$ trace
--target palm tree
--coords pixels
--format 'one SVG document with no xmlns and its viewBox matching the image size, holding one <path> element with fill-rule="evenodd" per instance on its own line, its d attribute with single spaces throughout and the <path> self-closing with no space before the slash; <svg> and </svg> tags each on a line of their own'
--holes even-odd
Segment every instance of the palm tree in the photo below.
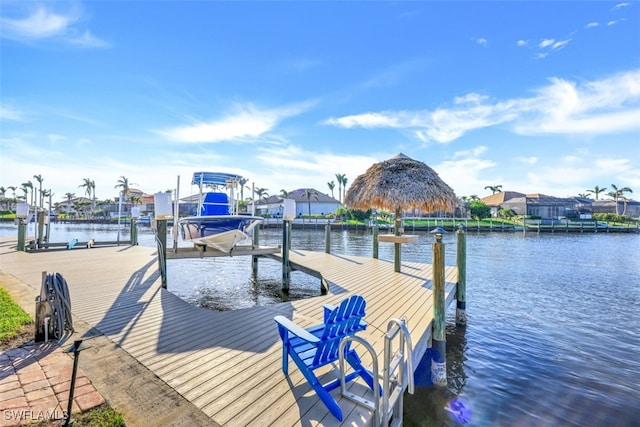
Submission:
<svg viewBox="0 0 640 427">
<path fill-rule="evenodd" d="M 280 193 L 283 198 L 287 198 L 289 194 L 289 192 L 284 189 L 282 189 L 281 188 Z"/>
<path fill-rule="evenodd" d="M 627 192 L 631 193 L 633 192 L 631 188 L 627 187 L 618 188 L 615 184 L 611 184 L 611 189 L 612 187 L 614 191 L 613 191 L 607 194 L 611 196 L 614 198 L 616 206 L 616 215 L 620 214 L 619 213 L 618 208 L 618 202 L 621 197 L 624 201 L 624 207 L 623 216 L 626 211 L 626 198 L 624 197 L 624 193 Z"/>
<path fill-rule="evenodd" d="M 12 191 L 12 205 L 15 205 L 16 201 L 16 197 L 15 192 L 17 189 L 17 187 L 15 186 L 8 186 L 7 189 Z M 9 209 L 12 210 L 12 206 L 11 205 Z"/>
<path fill-rule="evenodd" d="M 41 209 L 43 206 L 42 185 L 43 179 L 41 175 L 34 175 L 33 177 L 39 184 L 39 192 L 40 196 L 39 205 L 38 205 Z"/>
<path fill-rule="evenodd" d="M 346 176 L 346 175 L 343 174 L 342 177 L 342 191 L 343 199 L 346 194 L 346 190 L 348 179 Z"/>
<path fill-rule="evenodd" d="M 239 182 L 240 190 L 240 200 L 243 201 L 244 201 L 244 196 L 243 192 L 245 185 L 249 180 L 245 178 L 240 178 L 238 182 Z M 245 188 L 249 189 L 249 187 L 247 187 Z"/>
<path fill-rule="evenodd" d="M 129 179 L 124 176 L 121 176 L 118 180 L 116 186 L 115 184 L 114 188 L 120 188 L 122 194 L 126 196 L 130 193 L 130 186 L 133 184 L 129 182 Z"/>
<path fill-rule="evenodd" d="M 336 173 L 335 176 L 338 183 L 339 202 L 342 203 L 342 194 L 343 182 L 345 178 L 346 180 L 346 175 L 344 174 L 340 174 Z"/>
<path fill-rule="evenodd" d="M 587 198 L 588 200 L 589 196 L 589 195 L 585 193 L 580 193 L 579 192 L 578 197 L 583 198 Z"/>
<path fill-rule="evenodd" d="M 29 203 L 28 197 L 29 191 L 30 189 L 31 191 L 31 204 L 34 205 L 33 184 L 31 181 L 27 181 L 26 183 L 22 183 L 21 186 L 22 191 L 25 193 L 24 200 L 25 198 L 25 202 Z"/>
<path fill-rule="evenodd" d="M 67 203 L 66 213 L 68 214 L 70 213 L 71 203 L 72 199 L 75 198 L 75 193 L 73 193 L 67 192 L 69 193 L 65 193 L 65 195 Z"/>
<path fill-rule="evenodd" d="M 264 195 L 264 197 L 268 197 L 268 190 L 265 188 L 257 188 L 254 190 L 258 197 L 258 199 L 261 199 Z"/>
<path fill-rule="evenodd" d="M 334 193 L 335 183 L 333 180 L 327 183 L 329 189 L 330 189 L 332 196 L 333 199 L 334 197 Z"/>
<path fill-rule="evenodd" d="M 318 196 L 317 191 L 308 188 L 304 190 L 305 197 L 307 198 L 308 204 L 308 213 L 310 218 L 311 216 L 311 207 L 310 202 L 312 194 L 316 200 L 318 200 Z"/>
<path fill-rule="evenodd" d="M 604 193 L 606 191 L 606 187 L 604 188 L 600 188 L 600 187 L 596 185 L 593 190 L 589 189 L 586 190 L 586 192 L 595 194 L 595 200 L 599 200 L 599 195 L 600 193 Z"/>
<path fill-rule="evenodd" d="M 78 188 L 84 188 L 85 190 L 85 194 L 92 199 L 92 210 L 95 210 L 95 181 L 89 178 L 84 178 L 83 180 L 83 184 L 79 185 Z"/>
<path fill-rule="evenodd" d="M 500 192 L 501 192 L 502 185 L 493 185 L 495 186 L 488 185 L 490 186 L 485 186 L 484 189 L 488 189 L 493 192 L 491 193 L 494 194 Z"/>
</svg>

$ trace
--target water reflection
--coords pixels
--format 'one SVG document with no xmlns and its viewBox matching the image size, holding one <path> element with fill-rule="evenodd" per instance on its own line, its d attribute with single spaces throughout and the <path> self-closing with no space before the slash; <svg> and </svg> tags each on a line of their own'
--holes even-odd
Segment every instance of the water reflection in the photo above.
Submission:
<svg viewBox="0 0 640 427">
<path fill-rule="evenodd" d="M 455 318 L 449 317 L 446 329 L 446 351 L 447 387 L 434 387 L 431 382 L 431 355 L 429 350 L 416 369 L 415 382 L 416 386 L 413 395 L 405 393 L 404 402 L 404 426 L 439 426 L 458 425 L 448 408 L 450 403 L 461 396 L 467 379 L 465 371 L 465 363 L 466 359 L 465 352 L 467 344 L 465 327 L 460 328 L 451 323 Z"/>
</svg>

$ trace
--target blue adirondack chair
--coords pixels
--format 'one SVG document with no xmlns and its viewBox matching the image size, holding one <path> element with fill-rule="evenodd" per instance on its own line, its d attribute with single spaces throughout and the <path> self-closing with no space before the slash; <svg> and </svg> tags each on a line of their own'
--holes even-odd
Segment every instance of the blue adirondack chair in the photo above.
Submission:
<svg viewBox="0 0 640 427">
<path fill-rule="evenodd" d="M 322 401 L 336 418 L 341 421 L 343 417 L 341 408 L 329 392 L 340 386 L 340 378 L 333 380 L 323 385 L 319 380 L 314 372 L 318 368 L 339 360 L 339 346 L 342 339 L 365 329 L 367 325 L 362 319 L 365 314 L 366 302 L 362 296 L 355 295 L 343 300 L 338 307 L 324 305 L 324 323 L 305 329 L 283 316 L 276 316 L 274 319 L 278 326 L 278 331 L 283 343 L 282 368 L 284 374 L 288 376 L 288 361 L 290 356 Z M 344 377 L 346 382 L 361 377 L 373 391 L 374 381 L 372 374 L 363 365 L 355 350 L 350 347 L 351 343 L 347 343 L 344 350 L 345 358 L 354 370 Z"/>
</svg>

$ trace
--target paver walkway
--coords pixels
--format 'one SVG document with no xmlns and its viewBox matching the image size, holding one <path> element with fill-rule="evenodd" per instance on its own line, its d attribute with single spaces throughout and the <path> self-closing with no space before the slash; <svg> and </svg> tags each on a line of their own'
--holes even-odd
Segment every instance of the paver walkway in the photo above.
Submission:
<svg viewBox="0 0 640 427">
<path fill-rule="evenodd" d="M 9 350 L 0 355 L 0 426 L 15 426 L 43 420 L 63 420 L 67 415 L 69 394 L 73 365 L 73 356 L 64 352 L 62 348 L 54 342 L 29 345 Z M 82 412 L 105 403 L 105 399 L 96 389 L 79 367 L 76 378 L 72 413 Z"/>
</svg>

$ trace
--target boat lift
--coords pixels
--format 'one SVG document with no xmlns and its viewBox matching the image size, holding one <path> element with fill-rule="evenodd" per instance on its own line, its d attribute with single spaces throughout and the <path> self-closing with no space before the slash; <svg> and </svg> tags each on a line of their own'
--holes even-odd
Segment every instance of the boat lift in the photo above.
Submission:
<svg viewBox="0 0 640 427">
<path fill-rule="evenodd" d="M 391 318 L 388 323 L 387 330 L 384 336 L 385 341 L 384 348 L 384 363 L 382 376 L 380 376 L 378 359 L 374 349 L 367 341 L 358 336 L 351 336 L 346 338 L 341 342 L 339 350 L 340 382 L 342 396 L 373 411 L 373 427 L 402 427 L 403 413 L 403 394 L 407 387 L 410 394 L 414 394 L 413 365 L 412 353 L 413 349 L 410 334 L 407 328 L 405 319 Z M 379 385 L 373 389 L 373 400 L 369 400 L 350 392 L 346 390 L 344 350 L 346 345 L 351 341 L 355 341 L 363 345 L 369 352 L 373 360 L 372 374 L 374 378 L 382 378 L 383 384 L 381 397 Z M 397 350 L 393 348 L 394 340 L 398 342 Z"/>
</svg>

